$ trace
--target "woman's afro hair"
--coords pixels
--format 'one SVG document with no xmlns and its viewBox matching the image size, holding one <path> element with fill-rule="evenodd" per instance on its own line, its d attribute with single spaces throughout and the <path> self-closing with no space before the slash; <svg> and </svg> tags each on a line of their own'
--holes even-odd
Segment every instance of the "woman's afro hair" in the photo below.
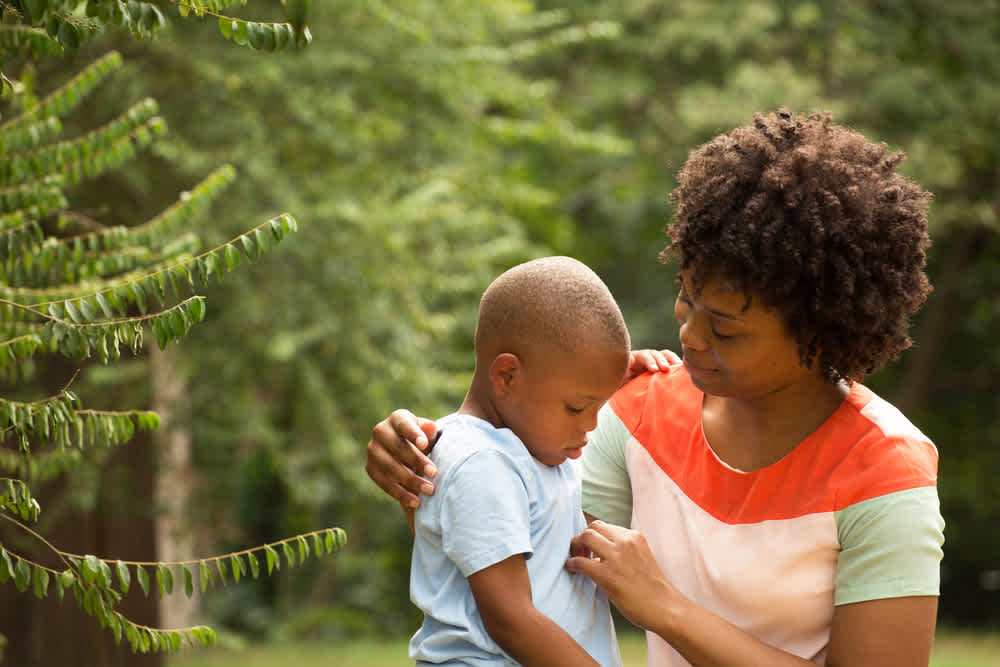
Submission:
<svg viewBox="0 0 1000 667">
<path fill-rule="evenodd" d="M 670 240 L 660 259 L 665 262 L 679 255 L 679 268 L 699 290 L 710 274 L 729 281 L 783 316 L 790 334 L 798 341 L 803 363 L 816 364 L 828 380 L 860 379 L 882 367 L 912 343 L 907 333 L 909 317 L 925 300 L 931 289 L 924 272 L 928 241 L 926 213 L 931 194 L 894 171 L 905 156 L 833 122 L 830 113 L 800 116 L 783 109 L 766 116 L 756 115 L 753 124 L 719 136 L 692 152 L 679 174 L 679 183 L 670 198 L 678 207 L 667 232 Z"/>
</svg>

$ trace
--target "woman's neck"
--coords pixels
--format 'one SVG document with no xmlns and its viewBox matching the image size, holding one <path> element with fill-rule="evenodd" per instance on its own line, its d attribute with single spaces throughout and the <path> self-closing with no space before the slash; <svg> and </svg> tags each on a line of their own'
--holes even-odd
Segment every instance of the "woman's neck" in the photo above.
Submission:
<svg viewBox="0 0 1000 667">
<path fill-rule="evenodd" d="M 717 456 L 727 464 L 739 470 L 748 472 L 769 466 L 782 459 L 826 421 L 843 402 L 850 390 L 848 383 L 830 383 L 818 378 L 816 382 L 801 386 L 789 386 L 778 392 L 764 396 L 748 398 L 712 396 L 706 395 L 703 405 L 702 420 L 706 439 Z"/>
</svg>

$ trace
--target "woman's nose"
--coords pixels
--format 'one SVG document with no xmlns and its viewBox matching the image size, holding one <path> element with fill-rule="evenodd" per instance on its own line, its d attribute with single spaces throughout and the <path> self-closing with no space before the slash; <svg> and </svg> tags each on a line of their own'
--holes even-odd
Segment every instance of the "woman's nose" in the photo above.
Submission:
<svg viewBox="0 0 1000 667">
<path fill-rule="evenodd" d="M 702 350 L 707 348 L 707 341 L 705 337 L 698 328 L 697 319 L 693 314 L 687 318 L 680 326 L 679 331 L 679 337 L 682 347 L 697 350 Z"/>
</svg>

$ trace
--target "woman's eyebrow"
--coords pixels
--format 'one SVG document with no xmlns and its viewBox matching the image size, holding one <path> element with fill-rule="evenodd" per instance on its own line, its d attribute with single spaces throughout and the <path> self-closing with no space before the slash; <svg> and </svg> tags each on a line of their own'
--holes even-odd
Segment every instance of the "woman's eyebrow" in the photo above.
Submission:
<svg viewBox="0 0 1000 667">
<path fill-rule="evenodd" d="M 738 314 L 734 313 L 730 313 L 705 306 L 705 310 L 718 317 L 731 320 L 738 321 L 742 321 L 742 318 L 740 316 L 742 312 Z"/>
</svg>

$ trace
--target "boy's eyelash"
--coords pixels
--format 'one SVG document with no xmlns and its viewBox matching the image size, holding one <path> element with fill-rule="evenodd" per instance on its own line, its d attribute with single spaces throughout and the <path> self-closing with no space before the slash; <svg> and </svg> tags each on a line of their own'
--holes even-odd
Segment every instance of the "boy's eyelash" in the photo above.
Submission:
<svg viewBox="0 0 1000 667">
<path fill-rule="evenodd" d="M 566 409 L 572 414 L 579 414 L 583 412 L 583 408 L 575 408 L 571 406 L 567 405 L 566 404 Z"/>
</svg>

